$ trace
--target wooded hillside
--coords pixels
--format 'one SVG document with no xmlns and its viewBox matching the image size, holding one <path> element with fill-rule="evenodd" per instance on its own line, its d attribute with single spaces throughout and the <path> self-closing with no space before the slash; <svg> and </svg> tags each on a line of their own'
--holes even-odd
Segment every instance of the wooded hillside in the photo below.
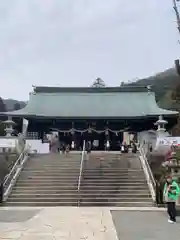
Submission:
<svg viewBox="0 0 180 240">
<path fill-rule="evenodd" d="M 173 97 L 173 96 L 177 89 L 177 87 L 180 83 L 180 78 L 177 74 L 175 69 L 169 69 L 165 71 L 154 76 L 144 79 L 137 80 L 137 81 L 132 83 L 128 83 L 127 85 L 132 86 L 146 86 L 151 85 L 154 92 L 155 92 L 157 101 L 159 106 L 166 109 L 179 110 L 180 108 L 180 104 L 178 104 L 176 100 Z"/>
</svg>

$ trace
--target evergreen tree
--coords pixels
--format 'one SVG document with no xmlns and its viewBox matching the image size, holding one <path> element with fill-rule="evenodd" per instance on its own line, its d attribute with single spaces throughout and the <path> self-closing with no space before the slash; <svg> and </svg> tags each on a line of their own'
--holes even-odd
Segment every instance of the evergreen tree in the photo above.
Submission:
<svg viewBox="0 0 180 240">
<path fill-rule="evenodd" d="M 0 136 L 3 136 L 4 134 L 4 123 L 3 125 L 2 121 L 0 121 Z"/>
<path fill-rule="evenodd" d="M 21 109 L 21 106 L 19 102 L 16 102 L 14 105 L 14 110 L 18 110 Z"/>
<path fill-rule="evenodd" d="M 0 112 L 6 112 L 6 105 L 4 103 L 2 98 L 0 98 Z"/>
<path fill-rule="evenodd" d="M 100 78 L 97 78 L 93 83 L 91 87 L 97 88 L 101 88 L 106 87 L 106 86 L 105 82 Z"/>
</svg>

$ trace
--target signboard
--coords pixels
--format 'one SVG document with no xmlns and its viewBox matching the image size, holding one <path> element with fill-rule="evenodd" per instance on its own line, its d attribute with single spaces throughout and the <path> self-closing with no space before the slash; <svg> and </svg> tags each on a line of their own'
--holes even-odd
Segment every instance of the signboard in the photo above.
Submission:
<svg viewBox="0 0 180 240">
<path fill-rule="evenodd" d="M 166 137 L 162 138 L 157 138 L 157 146 L 163 145 L 164 146 L 172 146 L 172 145 L 176 146 L 180 146 L 180 137 Z"/>
</svg>

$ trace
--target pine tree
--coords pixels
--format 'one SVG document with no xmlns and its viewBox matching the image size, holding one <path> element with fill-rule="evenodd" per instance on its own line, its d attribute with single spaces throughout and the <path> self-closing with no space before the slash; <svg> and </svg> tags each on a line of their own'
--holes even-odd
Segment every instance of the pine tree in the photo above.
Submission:
<svg viewBox="0 0 180 240">
<path fill-rule="evenodd" d="M 21 109 L 21 106 L 19 102 L 16 102 L 14 105 L 14 110 L 18 110 Z"/>
<path fill-rule="evenodd" d="M 100 78 L 97 78 L 93 83 L 91 87 L 97 88 L 101 88 L 106 87 L 106 86 L 105 82 Z"/>
<path fill-rule="evenodd" d="M 0 98 L 0 112 L 6 112 L 6 106 L 2 98 Z"/>
</svg>

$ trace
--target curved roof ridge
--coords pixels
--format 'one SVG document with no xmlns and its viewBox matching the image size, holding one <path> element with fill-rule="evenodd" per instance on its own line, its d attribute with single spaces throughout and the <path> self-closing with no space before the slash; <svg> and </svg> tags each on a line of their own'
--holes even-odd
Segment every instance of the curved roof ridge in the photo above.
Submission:
<svg viewBox="0 0 180 240">
<path fill-rule="evenodd" d="M 39 86 L 34 86 L 34 92 L 37 93 L 58 93 L 62 92 L 67 93 L 74 92 L 72 93 L 78 92 L 76 93 L 84 92 L 93 93 L 98 92 L 96 93 L 107 92 L 146 92 L 148 91 L 148 87 L 146 86 L 130 86 L 112 87 L 102 87 L 98 88 L 94 87 L 57 87 Z"/>
</svg>

